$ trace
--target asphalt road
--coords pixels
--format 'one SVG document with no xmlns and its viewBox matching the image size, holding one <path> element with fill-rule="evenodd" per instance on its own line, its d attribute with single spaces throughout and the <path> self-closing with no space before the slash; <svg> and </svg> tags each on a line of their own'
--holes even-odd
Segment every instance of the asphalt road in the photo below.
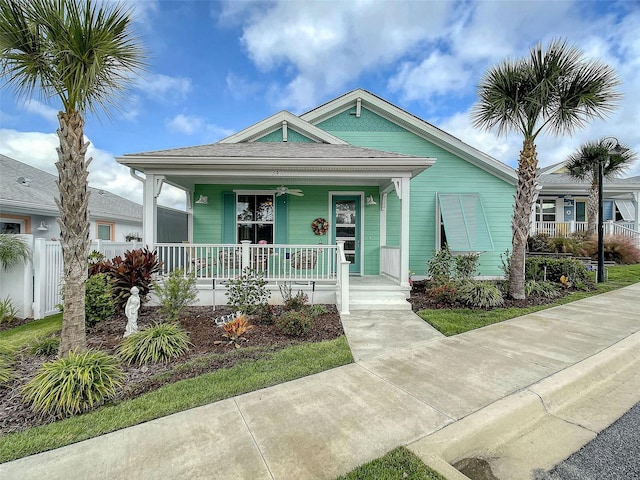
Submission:
<svg viewBox="0 0 640 480">
<path fill-rule="evenodd" d="M 568 459 L 557 465 L 550 472 L 540 472 L 535 475 L 536 480 L 640 480 L 640 403 L 638 403 L 624 415 L 609 427 L 598 434 L 596 438 L 572 455 Z"/>
</svg>

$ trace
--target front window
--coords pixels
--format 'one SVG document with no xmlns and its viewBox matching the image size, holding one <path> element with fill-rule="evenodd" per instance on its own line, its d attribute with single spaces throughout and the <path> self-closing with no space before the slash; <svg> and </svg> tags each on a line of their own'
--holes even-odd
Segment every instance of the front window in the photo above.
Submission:
<svg viewBox="0 0 640 480">
<path fill-rule="evenodd" d="M 255 244 L 262 242 L 273 243 L 274 223 L 274 202 L 273 195 L 265 195 L 239 194 L 237 198 L 236 212 L 237 212 L 237 234 L 238 241 L 248 240 Z"/>
<path fill-rule="evenodd" d="M 113 223 L 101 222 L 97 222 L 97 233 L 96 238 L 99 240 L 113 241 L 114 235 L 115 226 Z"/>
<path fill-rule="evenodd" d="M 30 233 L 27 231 L 28 217 L 10 216 L 4 217 L 0 217 L 0 233 L 5 234 L 19 234 Z"/>
<path fill-rule="evenodd" d="M 540 199 L 536 204 L 536 222 L 555 222 L 556 218 L 556 204 L 555 199 Z"/>
</svg>

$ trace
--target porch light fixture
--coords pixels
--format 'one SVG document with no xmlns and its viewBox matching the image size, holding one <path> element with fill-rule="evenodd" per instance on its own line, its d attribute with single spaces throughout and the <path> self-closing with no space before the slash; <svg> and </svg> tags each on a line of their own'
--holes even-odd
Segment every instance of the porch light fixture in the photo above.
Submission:
<svg viewBox="0 0 640 480">
<path fill-rule="evenodd" d="M 208 197 L 204 195 L 201 194 L 198 199 L 195 203 L 198 204 L 208 204 Z"/>
<path fill-rule="evenodd" d="M 614 140 L 616 144 L 614 147 L 609 149 L 606 155 L 600 156 L 598 163 L 598 231 L 598 259 L 597 276 L 596 283 L 604 283 L 604 244 L 603 203 L 604 161 L 610 161 L 612 155 L 622 155 L 627 149 L 621 146 L 617 138 L 610 136 L 602 139 L 600 144 L 604 145 L 606 140 Z"/>
<path fill-rule="evenodd" d="M 40 224 L 40 226 L 35 230 L 42 231 L 48 231 L 48 226 L 43 220 Z"/>
<path fill-rule="evenodd" d="M 366 199 L 366 205 L 377 205 L 377 203 L 374 199 L 372 195 L 369 195 Z"/>
</svg>

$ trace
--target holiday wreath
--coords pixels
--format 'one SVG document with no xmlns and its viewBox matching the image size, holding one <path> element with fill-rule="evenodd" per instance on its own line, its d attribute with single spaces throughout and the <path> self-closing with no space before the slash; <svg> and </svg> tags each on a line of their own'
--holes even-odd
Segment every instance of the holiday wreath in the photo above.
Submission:
<svg viewBox="0 0 640 480">
<path fill-rule="evenodd" d="M 328 229 L 329 225 L 329 223 L 323 218 L 316 218 L 311 224 L 313 231 L 315 235 L 325 235 Z"/>
</svg>

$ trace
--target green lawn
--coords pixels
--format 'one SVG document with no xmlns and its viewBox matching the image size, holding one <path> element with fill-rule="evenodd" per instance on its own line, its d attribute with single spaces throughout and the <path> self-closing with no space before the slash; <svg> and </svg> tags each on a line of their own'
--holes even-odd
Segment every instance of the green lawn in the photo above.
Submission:
<svg viewBox="0 0 640 480">
<path fill-rule="evenodd" d="M 393 450 L 382 457 L 360 466 L 344 476 L 340 476 L 337 480 L 446 480 L 446 478 L 428 467 L 414 454 L 405 448 L 401 447 Z"/>
<path fill-rule="evenodd" d="M 232 367 L 171 384 L 133 399 L 105 406 L 85 414 L 0 437 L 0 463 L 88 439 L 116 430 L 181 411 L 302 377 L 353 362 L 352 356 L 345 337 L 343 336 L 334 340 L 293 346 L 276 352 L 266 353 L 261 360 L 249 361 Z"/>
<path fill-rule="evenodd" d="M 596 290 L 588 292 L 575 292 L 550 304 L 524 308 L 498 308 L 491 310 L 449 309 L 422 310 L 416 313 L 426 321 L 446 336 L 454 335 L 512 318 L 560 305 L 603 293 L 635 283 L 640 282 L 640 264 L 609 267 L 608 281 L 598 285 Z"/>
<path fill-rule="evenodd" d="M 62 325 L 62 314 L 57 314 L 39 320 L 33 321 L 11 329 L 0 332 L 0 342 L 7 343 L 19 349 L 31 344 L 34 340 L 51 334 L 61 329 Z"/>
</svg>

